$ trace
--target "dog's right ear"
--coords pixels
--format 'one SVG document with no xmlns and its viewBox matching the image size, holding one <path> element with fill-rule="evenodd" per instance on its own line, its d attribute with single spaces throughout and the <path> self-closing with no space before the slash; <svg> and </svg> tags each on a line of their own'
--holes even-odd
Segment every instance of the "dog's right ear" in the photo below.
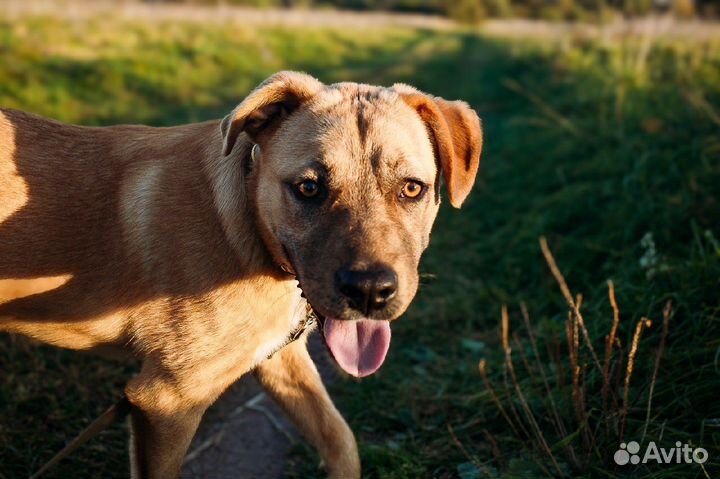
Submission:
<svg viewBox="0 0 720 479">
<path fill-rule="evenodd" d="M 323 84 L 311 76 L 304 73 L 288 71 L 281 71 L 271 76 L 257 87 L 228 115 L 221 121 L 221 130 L 223 138 L 223 154 L 228 155 L 232 150 L 240 133 L 245 132 L 256 142 L 272 134 L 279 127 L 280 120 L 296 109 L 304 102 L 311 98 L 323 88 Z"/>
</svg>

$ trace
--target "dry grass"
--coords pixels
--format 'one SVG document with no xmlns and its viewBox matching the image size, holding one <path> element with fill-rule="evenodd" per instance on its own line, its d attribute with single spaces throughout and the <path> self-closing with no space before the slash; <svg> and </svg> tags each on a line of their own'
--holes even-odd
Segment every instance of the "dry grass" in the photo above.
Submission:
<svg viewBox="0 0 720 479">
<path fill-rule="evenodd" d="M 510 322 L 507 307 L 503 305 L 501 313 L 501 338 L 505 359 L 503 366 L 511 387 L 506 389 L 507 399 L 505 406 L 488 377 L 486 360 L 480 360 L 479 369 L 486 389 L 501 415 L 515 435 L 537 453 L 539 466 L 550 475 L 561 477 L 572 477 L 574 473 L 563 468 L 560 464 L 569 464 L 574 472 L 587 470 L 591 463 L 600 464 L 607 459 L 600 446 L 608 443 L 619 444 L 623 439 L 628 412 L 631 405 L 630 388 L 643 329 L 651 327 L 652 322 L 643 316 L 636 324 L 627 358 L 623 361 L 623 350 L 616 338 L 620 317 L 613 282 L 608 280 L 608 295 L 613 314 L 611 329 L 605 341 L 606 347 L 603 367 L 599 362 L 580 310 L 583 296 L 574 297 L 544 237 L 539 242 L 547 264 L 569 306 L 565 328 L 570 381 L 569 397 L 561 398 L 562 403 L 572 406 L 572 416 L 562 412 L 558 404 L 556 388 L 562 390 L 565 382 L 561 377 L 552 385 L 538 350 L 533 326 L 525 304 L 520 305 L 521 314 L 533 355 L 535 365 L 521 352 L 521 362 L 525 368 L 523 375 L 529 377 L 532 384 L 541 384 L 547 399 L 541 411 L 531 409 L 528 394 L 532 388 L 521 381 L 515 369 L 510 340 Z M 663 313 L 663 328 L 660 344 L 656 352 L 652 379 L 647 401 L 645 431 L 650 420 L 653 391 L 667 338 L 672 307 L 668 300 Z M 595 392 L 587 380 L 587 364 L 595 365 L 602 375 L 602 404 L 601 415 L 594 410 L 590 400 Z M 562 439 L 552 446 L 540 426 L 541 418 L 549 420 L 556 436 Z M 552 366 L 560 372 L 562 358 L 558 356 L 552 359 Z M 515 411 L 515 402 L 520 405 L 522 415 Z M 514 412 L 509 416 L 507 408 Z M 519 338 L 515 343 L 520 346 Z"/>
<path fill-rule="evenodd" d="M 646 413 L 646 418 L 641 441 L 645 438 L 650 421 L 652 405 L 652 400 L 658 376 L 658 372 L 660 367 L 660 363 L 662 355 L 665 349 L 669 328 L 669 321 L 672 314 L 672 304 L 670 300 L 668 300 L 663 311 L 662 333 L 659 346 L 656 354 L 653 372 L 648 395 L 648 401 Z"/>
</svg>

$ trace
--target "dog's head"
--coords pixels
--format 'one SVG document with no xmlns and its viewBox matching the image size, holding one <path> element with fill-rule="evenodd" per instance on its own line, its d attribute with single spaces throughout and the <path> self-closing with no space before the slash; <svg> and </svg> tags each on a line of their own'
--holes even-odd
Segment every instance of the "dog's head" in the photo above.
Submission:
<svg viewBox="0 0 720 479">
<path fill-rule="evenodd" d="M 444 178 L 452 206 L 459 207 L 471 190 L 478 168 L 482 141 L 480 120 L 467 104 L 433 97 L 401 83 L 389 88 L 350 83 L 326 85 L 303 73 L 281 72 L 267 79 L 222 121 L 224 154 L 229 155 L 242 132 L 256 145 L 248 166 L 248 192 L 253 201 L 258 225 L 268 250 L 282 268 L 296 275 L 302 289 L 315 311 L 324 318 L 324 336 L 335 358 L 346 371 L 360 377 L 374 372 L 383 362 L 390 340 L 389 322 L 405 312 L 418 287 L 418 262 L 428 244 L 431 228 L 438 211 L 440 176 Z"/>
</svg>

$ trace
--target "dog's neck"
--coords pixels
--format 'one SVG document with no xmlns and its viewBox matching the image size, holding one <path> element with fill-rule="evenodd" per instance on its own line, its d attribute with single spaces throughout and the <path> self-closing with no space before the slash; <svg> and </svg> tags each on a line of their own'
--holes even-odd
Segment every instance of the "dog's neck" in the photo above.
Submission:
<svg viewBox="0 0 720 479">
<path fill-rule="evenodd" d="M 211 140 L 205 160 L 204 168 L 211 186 L 214 204 L 220 221 L 228 242 L 240 262 L 240 266 L 244 272 L 260 270 L 278 274 L 278 279 L 287 279 L 267 250 L 257 227 L 252 209 L 246 178 L 246 166 L 249 162 L 253 143 L 242 134 L 231 153 L 225 157 L 222 152 L 222 141 L 219 125 L 216 134 Z"/>
</svg>

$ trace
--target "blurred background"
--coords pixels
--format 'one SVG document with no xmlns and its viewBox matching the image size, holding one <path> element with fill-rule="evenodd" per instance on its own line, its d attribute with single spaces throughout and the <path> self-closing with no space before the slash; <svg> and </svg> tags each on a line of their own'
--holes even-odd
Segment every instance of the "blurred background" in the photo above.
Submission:
<svg viewBox="0 0 720 479">
<path fill-rule="evenodd" d="M 713 477 L 720 475 L 720 31 L 717 0 L 459 0 L 238 1 L 134 2 L 0 0 L 0 105 L 86 125 L 125 123 L 172 125 L 223 117 L 261 80 L 279 69 L 305 70 L 326 82 L 357 81 L 385 85 L 403 81 L 436 95 L 468 101 L 484 120 L 485 144 L 477 187 L 461 211 L 444 204 L 422 266 L 423 284 L 411 309 L 397 324 L 388 360 L 378 374 L 358 382 L 324 367 L 332 396 L 358 436 L 366 478 Z M 0 336 L 0 479 L 27 477 L 118 397 L 136 366 L 39 346 L 21 337 Z M 250 381 L 240 381 L 206 416 L 183 477 L 323 477 L 316 454 L 301 441 Z M 48 477 L 128 477 L 126 427 L 117 424 L 58 466 Z M 617 465 L 612 457 L 627 440 L 670 448 L 678 441 L 708 450 L 706 463 Z"/>
<path fill-rule="evenodd" d="M 246 6 L 264 8 L 272 7 L 318 9 L 339 9 L 361 11 L 374 11 L 407 12 L 445 16 L 461 22 L 470 23 L 480 21 L 486 18 L 508 18 L 512 17 L 555 20 L 587 20 L 608 19 L 618 15 L 623 15 L 635 17 L 655 13 L 670 13 L 679 18 L 706 17 L 715 17 L 720 13 L 718 0 L 455 0 L 343 0 L 337 1 L 315 0 L 144 0 L 148 3 L 172 3 L 188 5 L 215 5 Z"/>
</svg>

